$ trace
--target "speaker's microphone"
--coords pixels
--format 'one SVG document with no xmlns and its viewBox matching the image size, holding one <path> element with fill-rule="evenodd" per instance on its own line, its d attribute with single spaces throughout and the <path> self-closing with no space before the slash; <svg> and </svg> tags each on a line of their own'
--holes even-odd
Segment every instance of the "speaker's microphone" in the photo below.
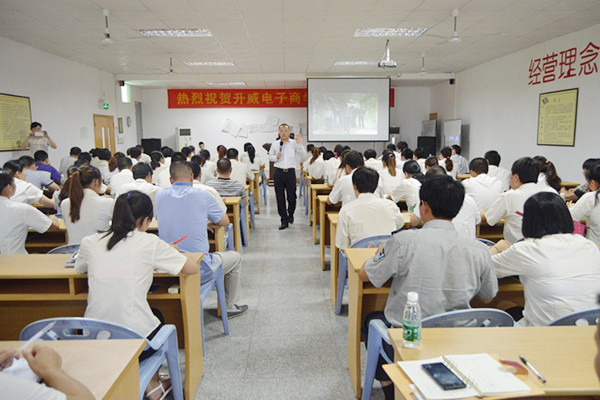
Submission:
<svg viewBox="0 0 600 400">
<path fill-rule="evenodd" d="M 283 141 L 280 141 L 280 148 L 279 152 L 282 153 L 283 149 Z"/>
</svg>

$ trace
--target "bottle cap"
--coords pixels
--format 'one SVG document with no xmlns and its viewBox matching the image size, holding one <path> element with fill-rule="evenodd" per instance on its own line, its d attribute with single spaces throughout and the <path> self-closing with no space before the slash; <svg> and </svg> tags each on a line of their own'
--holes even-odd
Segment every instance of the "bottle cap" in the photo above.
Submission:
<svg viewBox="0 0 600 400">
<path fill-rule="evenodd" d="M 413 302 L 414 302 L 418 301 L 419 297 L 418 293 L 414 292 L 409 292 L 407 295 L 407 300 Z"/>
</svg>

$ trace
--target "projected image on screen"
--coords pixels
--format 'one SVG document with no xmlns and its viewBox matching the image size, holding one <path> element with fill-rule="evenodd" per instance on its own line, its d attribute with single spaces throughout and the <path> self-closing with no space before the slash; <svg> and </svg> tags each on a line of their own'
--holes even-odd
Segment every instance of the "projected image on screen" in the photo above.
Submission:
<svg viewBox="0 0 600 400">
<path fill-rule="evenodd" d="M 317 93 L 311 99 L 311 106 L 322 111 L 314 114 L 311 122 L 313 125 L 313 134 L 318 135 L 377 135 L 377 123 L 378 99 L 375 94 L 367 93 Z"/>
<path fill-rule="evenodd" d="M 307 85 L 308 89 L 308 141 L 335 141 L 339 142 L 356 141 L 389 141 L 389 101 L 390 79 L 364 78 L 310 78 Z"/>
</svg>

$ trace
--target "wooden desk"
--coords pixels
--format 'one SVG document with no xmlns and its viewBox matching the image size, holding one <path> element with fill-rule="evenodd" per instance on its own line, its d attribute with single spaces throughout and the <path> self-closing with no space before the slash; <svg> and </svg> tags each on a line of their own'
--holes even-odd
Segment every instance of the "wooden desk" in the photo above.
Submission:
<svg viewBox="0 0 600 400">
<path fill-rule="evenodd" d="M 476 237 L 490 240 L 496 242 L 500 240 L 504 239 L 503 231 L 505 222 L 505 218 L 500 220 L 494 226 L 490 226 L 487 222 L 482 223 L 476 226 Z"/>
<path fill-rule="evenodd" d="M 241 221 L 240 212 L 240 205 L 241 197 L 237 196 L 235 197 L 223 197 L 224 202 L 227 207 L 227 214 L 230 220 L 234 227 L 234 243 L 235 251 L 241 253 L 242 249 Z"/>
<path fill-rule="evenodd" d="M 80 317 L 84 315 L 87 304 L 88 288 L 86 275 L 80 275 L 72 268 L 65 268 L 64 264 L 72 256 L 68 254 L 42 255 L 7 255 L 0 257 L 0 315 L 4 316 L 0 329 L 0 340 L 17 340 L 21 330 L 30 323 L 44 318 L 63 317 Z M 186 398 L 193 398 L 203 374 L 203 353 L 201 340 L 200 301 L 200 274 L 185 276 L 174 276 L 164 273 L 154 275 L 154 283 L 163 285 L 152 294 L 147 294 L 150 305 L 161 310 L 167 323 L 176 325 L 179 345 L 185 349 L 185 389 Z M 166 289 L 174 284 L 180 284 L 180 294 L 169 294 Z M 200 263 L 203 253 L 187 253 L 186 256 L 193 258 L 195 262 Z"/>
<path fill-rule="evenodd" d="M 358 273 L 364 262 L 375 256 L 377 249 L 371 248 L 351 248 L 344 250 L 347 258 L 349 287 L 348 328 L 347 362 L 356 397 L 360 398 L 362 394 L 361 381 L 360 347 L 361 337 L 360 327 L 365 316 L 372 311 L 380 311 L 384 310 L 391 284 L 391 280 L 378 289 L 370 283 L 363 283 L 358 277 Z M 485 305 L 475 298 L 471 302 L 471 307 L 492 307 L 502 300 L 509 300 L 518 305 L 524 306 L 523 286 L 510 278 L 499 279 L 499 292 L 492 302 Z"/>
<path fill-rule="evenodd" d="M 53 248 L 68 244 L 68 239 L 67 232 L 64 219 L 59 219 L 59 231 L 48 231 L 42 234 L 36 234 L 27 240 L 26 245 L 26 250 L 31 253 L 46 253 Z M 224 234 L 224 227 L 215 227 L 215 233 L 208 231 L 209 245 L 209 252 L 220 252 L 225 251 Z M 148 230 L 149 233 L 158 234 L 158 221 L 154 218 L 150 224 Z M 34 229 L 29 229 L 29 233 L 34 233 Z"/>
<path fill-rule="evenodd" d="M 318 222 L 318 210 L 316 210 L 317 205 L 317 195 L 327 195 L 331 192 L 332 188 L 327 184 L 310 184 L 309 187 L 310 196 L 309 207 L 309 224 L 312 224 L 313 228 L 313 240 L 314 244 L 317 244 L 317 230 L 316 226 Z"/>
<path fill-rule="evenodd" d="M 578 183 L 563 181 L 561 182 L 561 186 L 566 188 L 567 189 L 573 189 L 580 185 Z"/>
<path fill-rule="evenodd" d="M 320 247 L 320 254 L 321 264 L 322 270 L 325 270 L 325 246 L 330 244 L 335 245 L 335 236 L 333 242 L 330 242 L 329 232 L 327 232 L 329 228 L 329 224 L 327 222 L 326 215 L 333 214 L 338 214 L 341 207 L 341 202 L 335 205 L 331 205 L 327 203 L 328 195 L 319 195 L 317 197 L 318 203 L 319 217 L 320 237 L 319 241 Z"/>
<path fill-rule="evenodd" d="M 58 352 L 62 359 L 62 370 L 88 387 L 96 399 L 108 400 L 133 399 L 139 398 L 139 365 L 138 358 L 145 346 L 145 340 L 139 339 L 126 340 L 52 341 L 43 341 L 42 345 L 52 348 Z M 0 345 L 0 349 L 7 348 L 17 348 L 25 343 L 17 341 L 2 341 Z"/>
<path fill-rule="evenodd" d="M 559 326 L 545 327 L 513 327 L 491 328 L 423 328 L 422 333 L 422 346 L 418 349 L 407 349 L 402 347 L 402 329 L 392 329 L 388 330 L 395 352 L 394 361 L 427 359 L 452 354 L 487 353 L 499 355 L 501 359 L 518 361 L 521 353 L 546 379 L 548 383 L 542 384 L 531 371 L 527 378 L 533 385 L 540 388 L 550 396 L 600 396 L 600 386 L 594 370 L 595 343 L 593 337 L 596 326 Z"/>
</svg>

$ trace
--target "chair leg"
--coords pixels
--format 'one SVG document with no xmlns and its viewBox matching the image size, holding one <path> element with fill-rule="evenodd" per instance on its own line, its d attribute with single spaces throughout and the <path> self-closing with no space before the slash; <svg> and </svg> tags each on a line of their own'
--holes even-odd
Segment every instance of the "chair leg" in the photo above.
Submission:
<svg viewBox="0 0 600 400">
<path fill-rule="evenodd" d="M 250 210 L 251 224 L 251 228 L 254 229 L 255 229 L 255 211 L 254 198 L 253 194 L 250 194 L 250 204 L 249 208 Z"/>
<path fill-rule="evenodd" d="M 172 388 L 173 396 L 174 400 L 183 400 L 183 392 L 182 381 L 180 371 L 178 349 L 177 334 L 175 330 L 169 335 L 167 342 L 167 350 L 166 355 L 169 371 Z"/>
<path fill-rule="evenodd" d="M 234 236 L 233 224 L 231 222 L 227 228 L 226 226 L 227 232 L 227 250 L 231 251 L 235 251 Z"/>
<path fill-rule="evenodd" d="M 336 312 L 335 310 L 336 315 L 340 315 L 342 306 L 343 295 L 344 293 L 346 280 L 347 270 L 347 261 L 345 257 L 341 251 L 338 259 L 338 263 L 339 267 L 338 272 L 337 293 L 336 306 Z M 335 268 L 335 266 L 331 266 L 331 268 Z"/>
<path fill-rule="evenodd" d="M 229 329 L 227 312 L 227 308 L 225 296 L 224 279 L 223 272 L 223 268 L 221 265 L 215 272 L 214 276 L 219 305 L 221 310 L 221 317 L 223 325 L 225 335 L 229 335 Z"/>
<path fill-rule="evenodd" d="M 367 359 L 365 371 L 365 377 L 363 385 L 362 400 L 367 400 L 371 398 L 371 395 L 381 348 L 381 340 L 378 334 L 369 328 Z"/>
<path fill-rule="evenodd" d="M 240 205 L 241 207 L 240 215 L 241 221 L 241 227 L 242 245 L 246 247 L 248 247 L 249 244 L 248 239 L 248 233 L 246 229 L 246 222 L 245 224 L 246 218 L 246 211 L 245 207 Z"/>
</svg>

